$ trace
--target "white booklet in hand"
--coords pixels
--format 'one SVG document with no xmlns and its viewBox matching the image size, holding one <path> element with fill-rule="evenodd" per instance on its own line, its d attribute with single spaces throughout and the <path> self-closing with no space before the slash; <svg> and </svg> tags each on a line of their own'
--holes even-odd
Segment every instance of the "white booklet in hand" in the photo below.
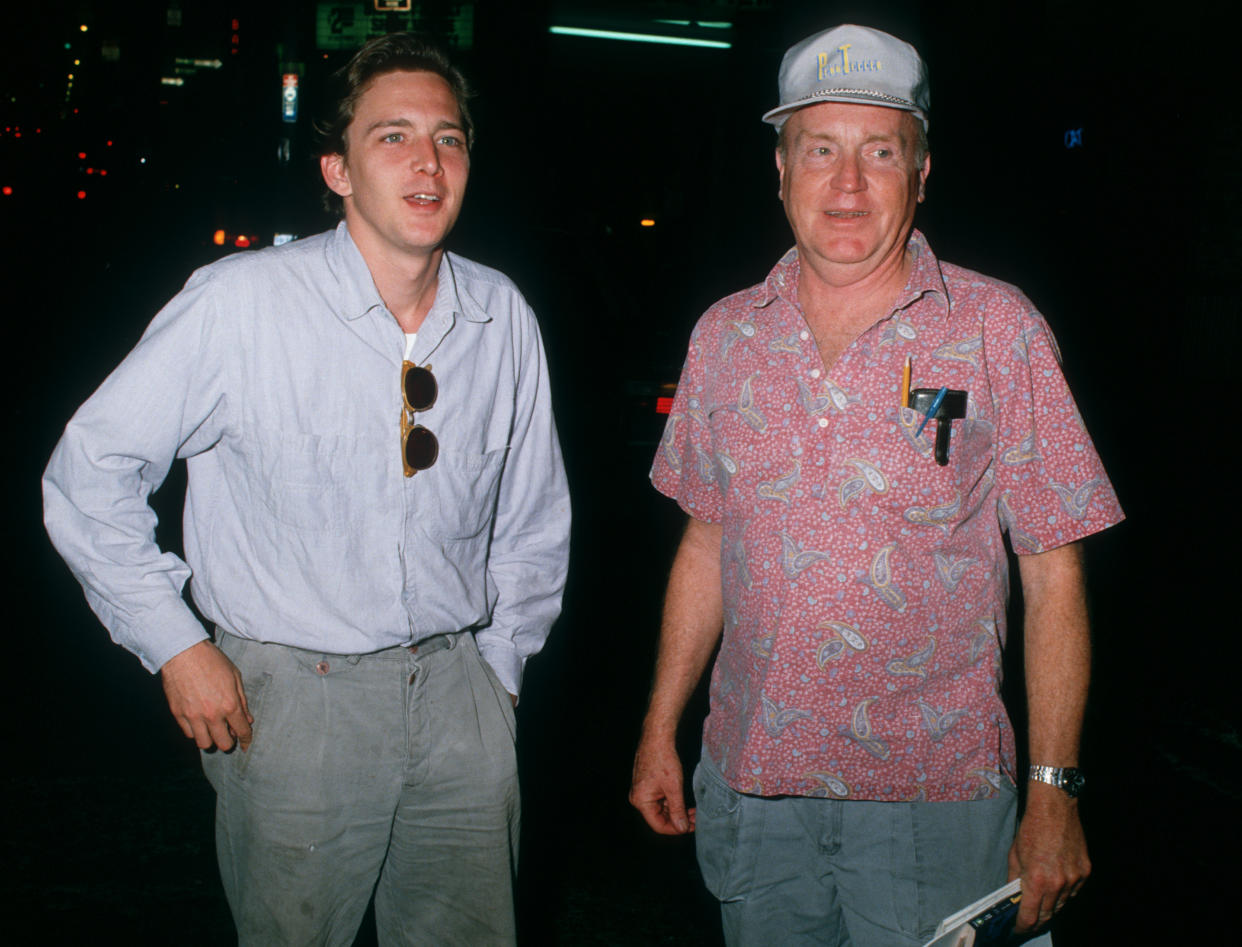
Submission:
<svg viewBox="0 0 1242 947">
<path fill-rule="evenodd" d="M 1012 933 L 1021 899 L 1021 878 L 1008 883 L 944 919 L 937 929 L 936 936 L 924 947 L 996 947 L 1007 943 Z"/>
</svg>

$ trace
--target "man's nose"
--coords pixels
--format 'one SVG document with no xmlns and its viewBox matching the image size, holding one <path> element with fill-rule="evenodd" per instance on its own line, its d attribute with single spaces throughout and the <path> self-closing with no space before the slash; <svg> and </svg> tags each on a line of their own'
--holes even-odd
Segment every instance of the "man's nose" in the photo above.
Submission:
<svg viewBox="0 0 1242 947">
<path fill-rule="evenodd" d="M 847 154 L 842 156 L 833 174 L 832 182 L 835 187 L 841 190 L 851 192 L 861 190 L 865 187 L 865 182 L 862 174 L 859 160 L 856 156 Z"/>
<path fill-rule="evenodd" d="M 413 144 L 411 159 L 412 166 L 418 171 L 423 171 L 431 175 L 439 174 L 441 167 L 438 151 L 432 138 L 417 138 Z"/>
</svg>

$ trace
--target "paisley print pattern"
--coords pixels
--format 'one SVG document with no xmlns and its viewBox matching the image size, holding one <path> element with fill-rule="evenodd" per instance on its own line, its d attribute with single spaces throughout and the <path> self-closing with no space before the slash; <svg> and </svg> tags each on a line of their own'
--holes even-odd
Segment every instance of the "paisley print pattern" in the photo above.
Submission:
<svg viewBox="0 0 1242 947">
<path fill-rule="evenodd" d="M 726 621 L 719 656 L 713 671 L 704 746 L 731 786 L 742 792 L 885 800 L 966 800 L 991 796 L 1014 775 L 1013 734 L 998 693 L 1008 580 L 1003 534 L 1021 556 L 1050 549 L 1107 527 L 1123 515 L 1062 377 L 1051 332 L 1029 301 L 1011 286 L 938 261 L 917 231 L 908 245 L 914 260 L 909 281 L 893 308 L 844 350 L 834 365 L 824 365 L 796 298 L 799 259 L 793 250 L 777 264 L 765 282 L 722 300 L 699 321 L 652 473 L 653 483 L 694 517 L 723 526 L 721 567 Z M 967 391 L 966 415 L 951 424 L 947 466 L 934 461 L 935 423 L 914 436 L 923 415 L 901 405 L 901 377 L 909 356 L 912 387 Z"/>
<path fill-rule="evenodd" d="M 762 499 L 777 500 L 788 505 L 790 501 L 789 492 L 799 479 L 800 473 L 800 463 L 795 461 L 792 470 L 776 480 L 759 482 L 755 493 Z"/>
</svg>

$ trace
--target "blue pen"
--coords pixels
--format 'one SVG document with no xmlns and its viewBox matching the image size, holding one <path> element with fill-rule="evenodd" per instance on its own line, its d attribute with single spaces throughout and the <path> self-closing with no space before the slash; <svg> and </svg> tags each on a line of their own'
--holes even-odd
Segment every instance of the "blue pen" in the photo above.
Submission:
<svg viewBox="0 0 1242 947">
<path fill-rule="evenodd" d="M 916 430 L 916 437 L 920 435 L 928 421 L 937 413 L 948 391 L 947 386 L 939 389 L 922 421 Z"/>
</svg>

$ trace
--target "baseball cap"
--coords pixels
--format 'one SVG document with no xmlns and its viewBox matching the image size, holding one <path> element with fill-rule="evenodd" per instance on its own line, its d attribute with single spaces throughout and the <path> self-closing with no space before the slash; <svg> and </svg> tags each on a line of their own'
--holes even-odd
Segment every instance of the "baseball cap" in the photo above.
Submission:
<svg viewBox="0 0 1242 947">
<path fill-rule="evenodd" d="M 872 28 L 854 25 L 842 25 L 814 35 L 791 47 L 784 55 L 779 74 L 780 105 L 763 115 L 763 120 L 779 128 L 794 110 L 825 101 L 878 105 L 913 112 L 927 128 L 930 97 L 926 65 L 913 46 L 887 33 Z"/>
</svg>

